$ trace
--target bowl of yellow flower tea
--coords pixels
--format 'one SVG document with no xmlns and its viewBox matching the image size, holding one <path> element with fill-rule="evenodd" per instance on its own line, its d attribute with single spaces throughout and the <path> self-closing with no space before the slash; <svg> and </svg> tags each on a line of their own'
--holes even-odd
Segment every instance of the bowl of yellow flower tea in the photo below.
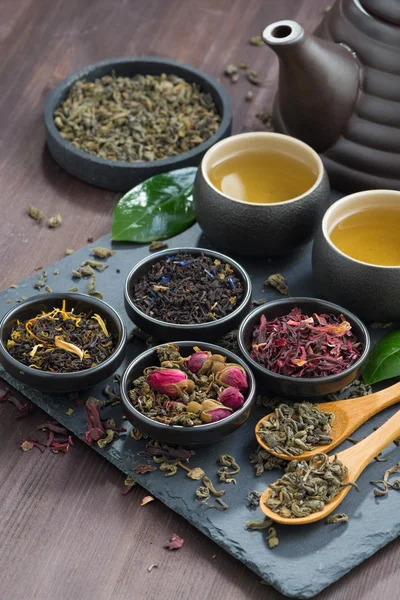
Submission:
<svg viewBox="0 0 400 600">
<path fill-rule="evenodd" d="M 258 257 L 273 257 L 289 253 L 311 236 L 318 225 L 329 202 L 329 182 L 321 159 L 311 147 L 299 140 L 283 134 L 268 132 L 252 132 L 232 136 L 217 143 L 208 150 L 197 173 L 193 195 L 196 218 L 201 228 L 214 244 L 233 253 Z"/>
<path fill-rule="evenodd" d="M 319 230 L 316 236 L 313 251 L 313 272 L 318 289 L 329 299 L 339 303 L 366 320 L 388 322 L 400 319 L 400 191 L 384 190 L 370 190 L 349 195 L 334 203 L 326 212 Z"/>
<path fill-rule="evenodd" d="M 67 392 L 85 389 L 110 376 L 120 365 L 125 355 L 126 333 L 122 320 L 116 312 L 104 301 L 81 294 L 70 293 L 64 294 L 51 293 L 34 297 L 13 308 L 5 315 L 0 324 L 0 361 L 6 371 L 16 378 L 34 387 L 48 391 Z"/>
</svg>

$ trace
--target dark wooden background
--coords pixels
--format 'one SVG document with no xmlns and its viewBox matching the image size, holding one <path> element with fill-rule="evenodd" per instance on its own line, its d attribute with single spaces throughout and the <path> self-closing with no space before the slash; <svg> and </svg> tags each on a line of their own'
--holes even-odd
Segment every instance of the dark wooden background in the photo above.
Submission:
<svg viewBox="0 0 400 600">
<path fill-rule="evenodd" d="M 96 238 L 110 231 L 112 209 L 120 195 L 91 187 L 67 175 L 53 161 L 44 147 L 43 107 L 49 91 L 70 72 L 99 60 L 121 56 L 152 55 L 178 59 L 202 69 L 222 81 L 234 101 L 234 132 L 262 128 L 255 113 L 270 109 L 276 85 L 277 61 L 269 49 L 249 46 L 248 39 L 273 21 L 292 17 L 312 31 L 331 0 L 4 0 L 0 1 L 0 237 L 2 246 L 0 284 L 3 288 L 33 273 L 34 268 L 60 260 L 66 247 L 80 248 L 90 236 Z M 277 591 L 261 585 L 258 577 L 157 501 L 140 508 L 145 491 L 137 486 L 127 497 L 121 494 L 123 475 L 79 441 L 66 456 L 20 451 L 20 443 L 46 417 L 40 411 L 20 422 L 15 420 L 13 407 L 2 403 L 0 407 L 0 600 L 98 599 L 171 600 L 198 597 L 216 600 L 273 599 L 283 598 Z M 396 541 L 317 597 L 321 600 L 399 598 L 398 568 L 400 547 Z M 250 85 L 243 80 L 233 86 L 220 74 L 226 64 L 247 61 L 268 82 L 264 88 L 252 88 L 256 95 L 250 105 L 243 100 Z M 61 212 L 64 224 L 56 231 L 34 223 L 25 213 L 29 203 L 39 207 L 49 215 Z M 161 547 L 173 532 L 186 539 L 182 550 L 169 553 Z M 149 573 L 146 569 L 153 563 L 159 565 Z"/>
</svg>

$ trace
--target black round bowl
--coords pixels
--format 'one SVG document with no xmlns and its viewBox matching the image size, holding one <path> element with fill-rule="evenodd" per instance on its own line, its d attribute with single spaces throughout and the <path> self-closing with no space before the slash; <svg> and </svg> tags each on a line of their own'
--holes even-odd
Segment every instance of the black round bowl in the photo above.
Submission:
<svg viewBox="0 0 400 600">
<path fill-rule="evenodd" d="M 318 397 L 337 392 L 359 376 L 368 354 L 370 347 L 370 336 L 364 324 L 351 312 L 335 304 L 312 298 L 288 298 L 268 303 L 253 310 L 243 321 L 238 331 L 238 342 L 241 353 L 251 367 L 268 388 L 281 395 L 296 398 Z M 324 313 L 338 315 L 342 314 L 351 325 L 354 333 L 361 342 L 363 349 L 361 356 L 353 365 L 338 374 L 317 378 L 307 378 L 291 377 L 277 374 L 267 369 L 251 358 L 250 353 L 254 328 L 258 324 L 262 313 L 269 320 L 288 314 L 295 307 L 301 309 L 303 313 L 308 315 Z"/>
<path fill-rule="evenodd" d="M 215 251 L 199 248 L 185 247 L 164 250 L 146 257 L 133 268 L 128 275 L 125 282 L 124 292 L 125 310 L 135 325 L 144 331 L 154 336 L 161 341 L 172 341 L 180 339 L 186 340 L 195 339 L 210 341 L 218 340 L 221 336 L 237 327 L 250 307 L 252 290 L 251 281 L 247 273 L 238 263 L 227 256 Z M 176 252 L 183 253 L 189 253 L 195 256 L 201 254 L 207 255 L 231 265 L 241 279 L 244 285 L 244 296 L 237 308 L 228 315 L 220 319 L 200 324 L 173 324 L 148 316 L 135 305 L 132 296 L 132 285 L 148 272 L 152 265 L 165 256 L 171 256 Z"/>
<path fill-rule="evenodd" d="M 118 58 L 99 62 L 76 71 L 63 80 L 49 95 L 45 109 L 46 141 L 51 154 L 58 164 L 75 177 L 94 185 L 111 190 L 126 191 L 153 175 L 189 166 L 198 166 L 204 154 L 214 143 L 230 135 L 232 124 L 232 111 L 231 102 L 225 90 L 216 80 L 194 67 L 172 60 L 154 57 L 142 57 L 138 58 Z M 134 162 L 110 161 L 82 151 L 63 139 L 54 123 L 54 112 L 65 98 L 73 84 L 82 79 L 89 81 L 111 74 L 113 71 L 117 76 L 132 77 L 139 74 L 159 75 L 163 73 L 177 75 L 187 81 L 199 84 L 202 91 L 211 94 L 221 118 L 220 127 L 210 138 L 195 148 L 177 156 L 150 162 Z"/>
<path fill-rule="evenodd" d="M 37 295 L 14 307 L 4 316 L 0 323 L 0 362 L 6 371 L 15 378 L 28 385 L 44 391 L 59 393 L 64 393 L 86 389 L 109 377 L 116 371 L 124 359 L 126 350 L 126 331 L 123 323 L 117 312 L 104 301 L 80 293 L 51 293 Z M 77 372 L 65 373 L 55 373 L 42 371 L 28 367 L 12 357 L 7 350 L 6 343 L 17 320 L 23 321 L 31 318 L 44 311 L 49 312 L 55 307 L 61 307 L 63 299 L 67 301 L 67 309 L 74 308 L 75 313 L 93 311 L 106 320 L 109 331 L 116 333 L 118 337 L 116 348 L 110 357 L 97 366 Z"/>
<path fill-rule="evenodd" d="M 254 376 L 249 368 L 243 360 L 233 353 L 219 346 L 198 341 L 176 341 L 176 345 L 180 348 L 181 355 L 186 357 L 193 352 L 193 347 L 198 346 L 202 350 L 226 356 L 230 362 L 240 364 L 246 371 L 249 385 L 248 390 L 244 394 L 246 398 L 243 406 L 227 418 L 217 422 L 189 427 L 174 425 L 167 425 L 153 420 L 145 416 L 135 409 L 130 400 L 129 393 L 133 381 L 143 374 L 143 370 L 147 367 L 159 364 L 156 352 L 158 346 L 144 352 L 130 363 L 123 375 L 120 388 L 124 411 L 131 423 L 142 432 L 161 442 L 186 446 L 200 445 L 217 442 L 222 438 L 239 428 L 248 418 L 256 398 L 255 393 L 256 388 Z"/>
</svg>

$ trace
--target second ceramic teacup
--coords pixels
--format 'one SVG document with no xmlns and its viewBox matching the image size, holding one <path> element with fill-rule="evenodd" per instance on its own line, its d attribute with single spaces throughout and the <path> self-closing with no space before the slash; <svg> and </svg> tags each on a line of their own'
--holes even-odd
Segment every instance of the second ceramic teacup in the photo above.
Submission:
<svg viewBox="0 0 400 600">
<path fill-rule="evenodd" d="M 197 174 L 194 189 L 194 207 L 198 223 L 208 238 L 216 245 L 233 253 L 257 257 L 272 257 L 288 253 L 311 236 L 320 222 L 329 202 L 329 182 L 321 159 L 313 149 L 301 141 L 287 135 L 269 132 L 252 132 L 229 137 L 219 142 L 209 149 L 203 159 Z M 253 202 L 251 198 L 247 201 L 236 198 L 225 190 L 221 191 L 211 180 L 211 174 L 216 167 L 232 156 L 239 157 L 249 152 L 258 160 L 265 160 L 265 177 L 268 178 L 268 169 L 273 169 L 275 160 L 268 160 L 272 156 L 286 156 L 306 173 L 311 175 L 309 187 L 294 197 L 280 201 Z M 280 185 L 283 189 L 292 174 L 283 169 L 278 178 L 278 192 Z"/>
<path fill-rule="evenodd" d="M 400 320 L 400 265 L 377 264 L 382 251 L 388 251 L 389 240 L 381 222 L 385 212 L 393 211 L 392 221 L 396 229 L 396 215 L 400 215 L 400 191 L 382 190 L 369 190 L 346 196 L 332 205 L 325 214 L 314 241 L 312 262 L 316 291 L 331 301 L 336 302 L 356 313 L 360 317 L 368 320 L 383 322 Z M 353 215 L 361 215 L 363 224 L 366 220 L 366 211 L 374 211 L 373 216 L 368 218 L 370 222 L 377 224 L 370 235 L 364 228 L 358 235 L 354 228 L 348 230 L 357 255 L 362 251 L 368 256 L 368 262 L 354 258 L 340 249 L 332 240 L 332 233 L 340 222 L 342 227 L 350 227 L 344 221 Z M 394 230 L 394 243 L 396 244 L 396 234 Z M 383 246 L 378 248 L 377 243 Z M 400 236 L 398 243 L 400 248 Z"/>
</svg>

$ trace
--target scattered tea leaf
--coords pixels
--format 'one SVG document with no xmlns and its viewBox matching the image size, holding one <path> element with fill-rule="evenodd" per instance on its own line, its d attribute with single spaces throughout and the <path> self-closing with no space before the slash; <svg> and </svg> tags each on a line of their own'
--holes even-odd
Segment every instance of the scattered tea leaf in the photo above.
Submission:
<svg viewBox="0 0 400 600">
<path fill-rule="evenodd" d="M 102 247 L 92 248 L 93 255 L 99 258 L 103 259 L 114 256 L 116 253 L 116 251 L 110 250 L 106 248 Z"/>
<path fill-rule="evenodd" d="M 151 252 L 163 249 L 168 247 L 168 243 L 167 243 L 164 241 L 153 240 L 147 249 Z"/>
<path fill-rule="evenodd" d="M 268 112 L 262 112 L 257 114 L 256 115 L 256 116 L 263 124 L 267 129 L 271 129 L 272 127 L 272 113 Z"/>
<path fill-rule="evenodd" d="M 169 542 L 162 547 L 168 550 L 175 550 L 180 549 L 183 545 L 185 540 L 181 538 L 175 534 L 173 534 L 170 538 Z"/>
<path fill-rule="evenodd" d="M 67 414 L 69 416 L 73 414 L 74 410 L 71 408 L 70 408 L 66 411 L 66 416 Z"/>
<path fill-rule="evenodd" d="M 13 285 L 8 286 L 8 289 L 18 289 L 19 286 L 15 284 L 11 284 Z"/>
<path fill-rule="evenodd" d="M 125 478 L 124 483 L 124 488 L 122 492 L 123 495 L 125 495 L 130 492 L 130 491 L 136 484 L 135 480 L 131 477 L 129 476 Z"/>
<path fill-rule="evenodd" d="M 96 281 L 96 277 L 93 275 L 91 278 L 91 279 L 88 286 L 88 294 L 99 299 L 103 299 L 103 296 L 100 292 L 95 289 Z"/>
<path fill-rule="evenodd" d="M 54 269 L 53 274 L 53 275 L 57 276 L 55 275 L 59 275 L 59 270 L 58 269 Z"/>
<path fill-rule="evenodd" d="M 153 497 L 149 495 L 143 498 L 141 502 L 141 506 L 144 506 L 149 503 L 153 501 L 154 501 L 154 497 Z"/>
<path fill-rule="evenodd" d="M 108 268 L 108 265 L 101 262 L 96 261 L 92 260 L 86 260 L 81 263 L 81 268 L 89 267 L 94 268 L 100 271 L 103 271 Z"/>
<path fill-rule="evenodd" d="M 248 63 L 244 62 L 240 62 L 239 64 L 239 68 L 243 70 L 249 69 L 248 68 Z"/>
<path fill-rule="evenodd" d="M 246 498 L 246 503 L 247 507 L 251 510 L 255 510 L 259 507 L 260 503 L 261 493 L 255 490 L 253 490 L 248 492 L 248 494 Z"/>
<path fill-rule="evenodd" d="M 177 465 L 166 462 L 161 462 L 160 466 L 159 467 L 160 471 L 166 471 L 165 476 L 166 477 L 170 477 L 176 474 L 177 472 Z M 154 462 L 160 462 L 155 459 L 158 457 L 153 457 Z"/>
<path fill-rule="evenodd" d="M 65 255 L 67 256 L 72 254 L 73 252 L 74 254 L 74 250 L 70 248 L 67 248 L 65 251 Z"/>
<path fill-rule="evenodd" d="M 233 75 L 238 73 L 238 68 L 233 64 L 231 63 L 227 65 L 224 70 L 224 74 L 229 77 L 230 77 Z"/>
<path fill-rule="evenodd" d="M 7 301 L 8 304 L 11 304 L 12 302 L 11 298 L 10 300 L 9 298 Z"/>
<path fill-rule="evenodd" d="M 335 513 L 337 514 L 330 515 L 326 520 L 326 524 L 343 523 L 347 523 L 349 519 L 349 518 L 346 514 L 342 513 Z"/>
<path fill-rule="evenodd" d="M 89 237 L 88 239 L 87 237 L 87 243 L 91 244 L 92 242 L 93 244 L 94 239 L 93 237 Z"/>
<path fill-rule="evenodd" d="M 47 285 L 46 284 L 45 289 L 46 293 L 52 293 L 52 289 Z M 22 296 L 21 299 L 23 299 Z"/>
<path fill-rule="evenodd" d="M 265 519 L 261 521 L 256 521 L 250 520 L 245 523 L 245 525 L 247 529 L 258 530 L 262 530 L 271 527 L 272 523 L 271 519 Z"/>
<path fill-rule="evenodd" d="M 393 324 L 393 322 L 386 322 L 388 323 L 382 322 L 374 322 L 369 326 L 373 329 L 381 329 L 390 328 Z"/>
<path fill-rule="evenodd" d="M 28 208 L 28 213 L 30 217 L 34 220 L 38 222 L 41 222 L 43 218 L 44 214 L 41 210 L 31 205 Z"/>
<path fill-rule="evenodd" d="M 260 299 L 256 299 L 251 302 L 252 306 L 260 306 L 266 303 L 266 300 L 263 298 L 258 298 Z"/>
<path fill-rule="evenodd" d="M 78 292 L 78 288 L 76 287 L 72 287 L 74 288 L 70 288 L 69 287 L 68 292 Z"/>
<path fill-rule="evenodd" d="M 158 564 L 153 564 L 149 566 L 147 570 L 149 572 L 151 572 L 153 568 L 158 568 Z"/>
<path fill-rule="evenodd" d="M 265 85 L 265 81 L 261 79 L 257 72 L 254 70 L 251 70 L 247 71 L 246 76 L 249 82 L 254 85 L 259 86 Z"/>
<path fill-rule="evenodd" d="M 34 446 L 35 445 L 31 442 L 24 440 L 21 445 L 21 449 L 25 452 L 31 450 Z"/>
<path fill-rule="evenodd" d="M 60 214 L 53 215 L 55 216 L 50 217 L 47 224 L 49 228 L 58 228 L 62 223 L 62 218 Z"/>
<path fill-rule="evenodd" d="M 395 377 L 400 376 L 400 329 L 388 334 L 373 347 L 369 355 L 363 374 L 363 379 L 365 383 L 371 385 L 378 382 Z"/>
<path fill-rule="evenodd" d="M 249 90 L 246 92 L 245 99 L 247 102 L 251 102 L 253 100 L 254 94 L 252 90 Z"/>
<path fill-rule="evenodd" d="M 225 494 L 225 490 L 216 490 L 211 480 L 206 476 L 204 476 L 203 479 L 203 483 L 206 488 L 210 491 L 210 493 L 216 497 L 220 497 L 224 495 Z"/>
<path fill-rule="evenodd" d="M 279 545 L 279 540 L 277 536 L 276 530 L 274 527 L 270 527 L 267 534 L 266 538 L 269 548 L 272 549 Z"/>
<path fill-rule="evenodd" d="M 40 290 L 42 288 L 46 286 L 47 279 L 47 275 L 45 271 L 43 271 L 40 278 L 34 283 L 33 287 Z"/>
<path fill-rule="evenodd" d="M 188 477 L 193 480 L 201 480 L 205 473 L 203 469 L 199 467 L 198 467 L 188 470 L 187 474 L 187 478 Z"/>
<path fill-rule="evenodd" d="M 264 285 L 273 287 L 283 295 L 288 295 L 289 291 L 288 287 L 288 283 L 284 276 L 278 273 L 271 275 L 265 280 Z"/>
<path fill-rule="evenodd" d="M 112 240 L 117 241 L 130 241 L 142 243 L 169 238 L 187 229 L 195 220 L 192 196 L 193 185 L 197 169 L 193 167 L 189 167 L 154 176 L 135 187 L 122 198 L 114 208 L 112 226 Z"/>
<path fill-rule="evenodd" d="M 260 46 L 264 45 L 264 43 L 261 37 L 262 36 L 254 36 L 249 39 L 250 46 L 251 45 L 256 46 Z"/>
</svg>

